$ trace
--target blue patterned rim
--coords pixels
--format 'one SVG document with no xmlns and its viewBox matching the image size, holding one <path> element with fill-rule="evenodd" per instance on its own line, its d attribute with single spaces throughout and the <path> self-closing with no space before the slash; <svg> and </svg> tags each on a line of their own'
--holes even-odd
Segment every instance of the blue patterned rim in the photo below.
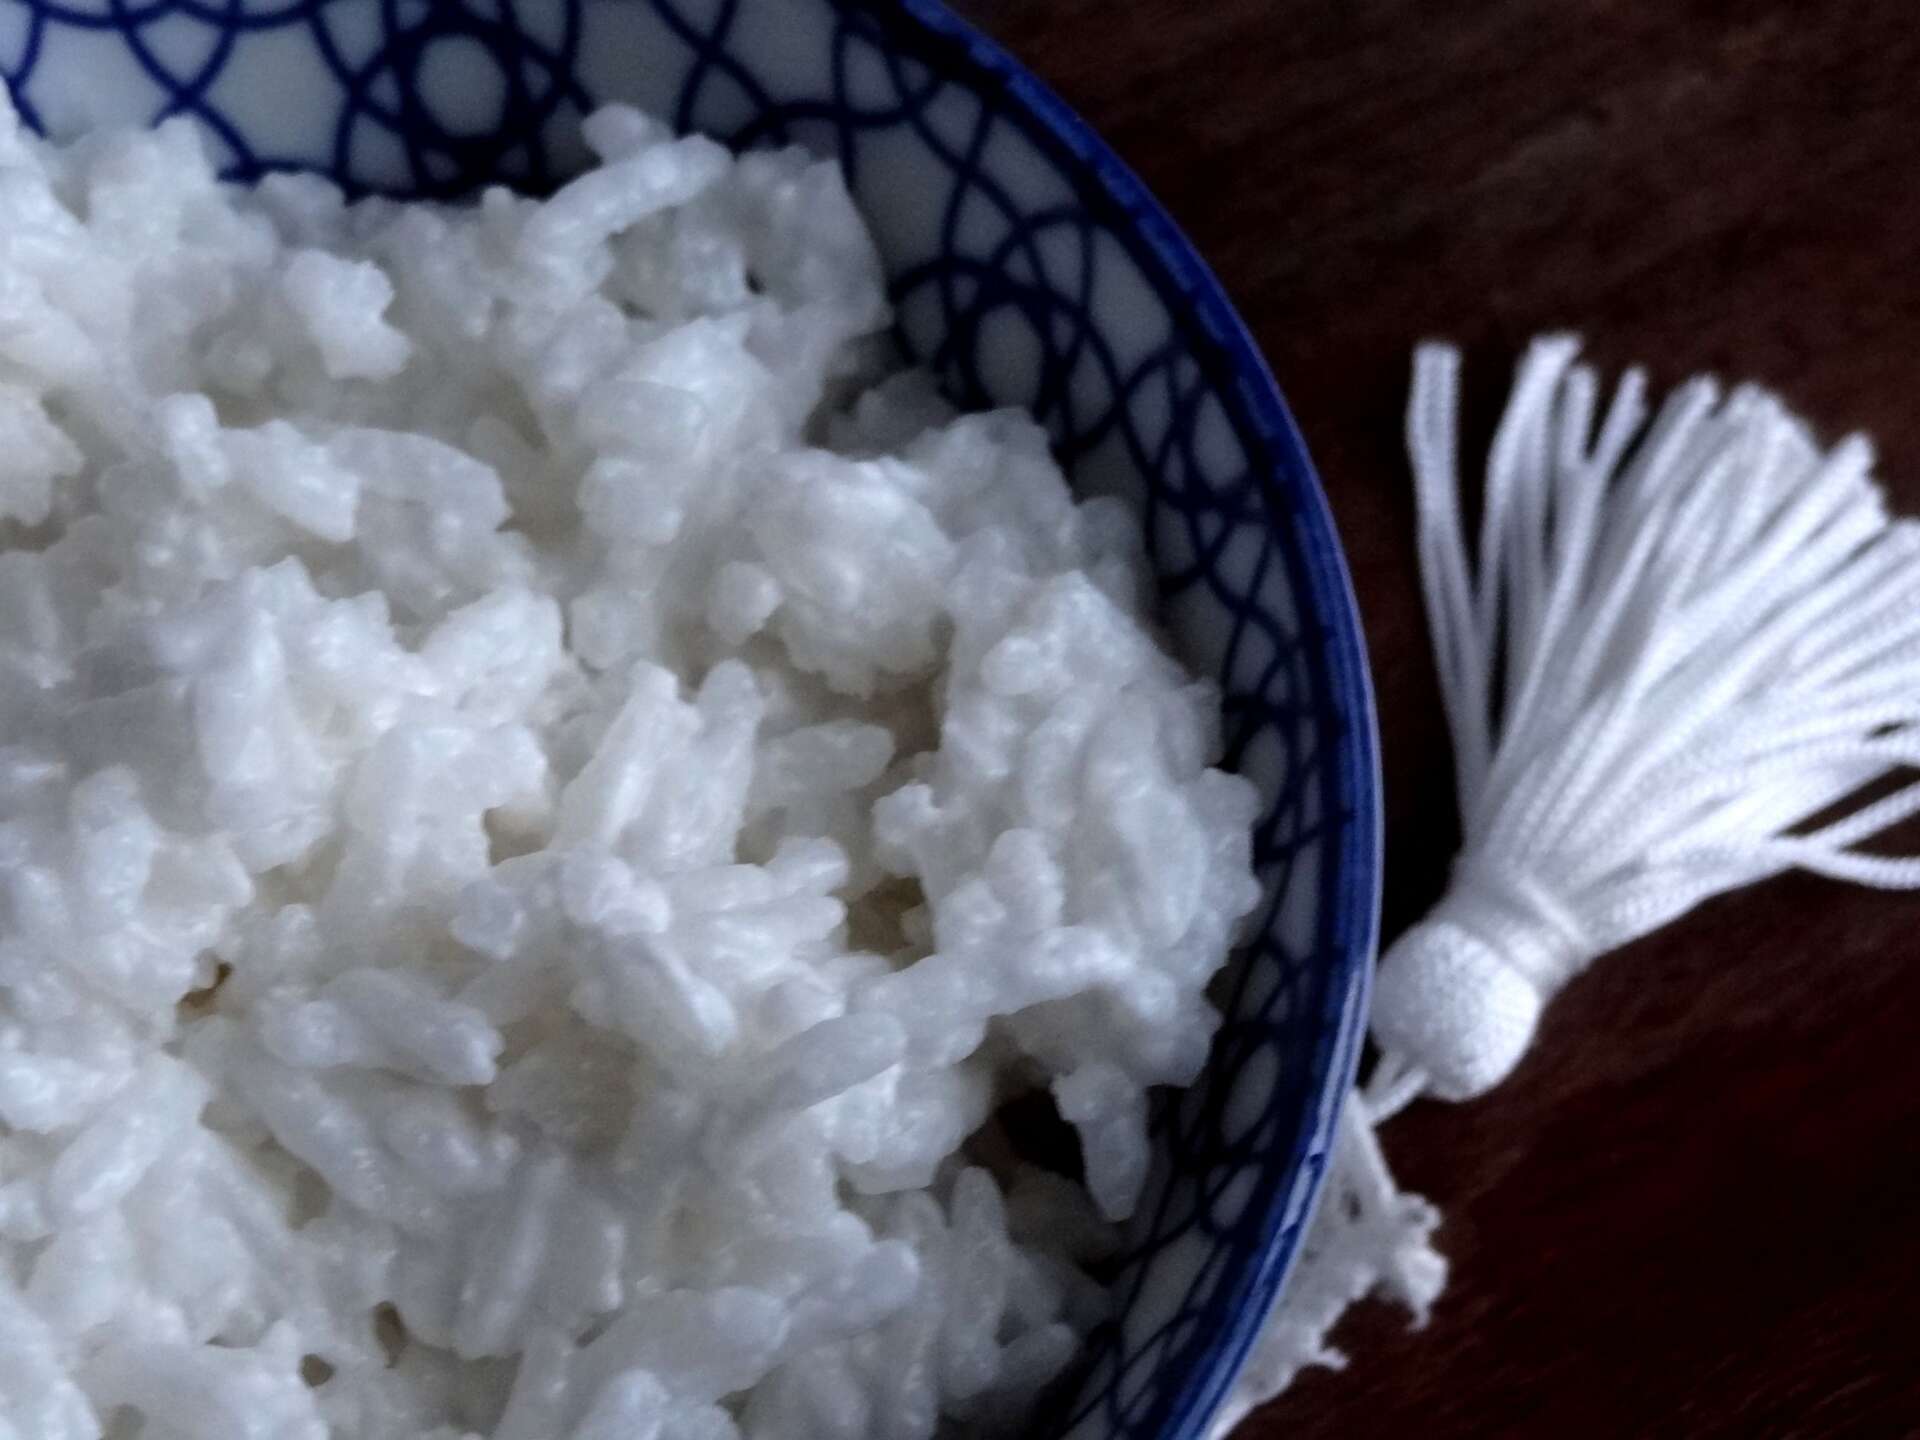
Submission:
<svg viewBox="0 0 1920 1440">
<path fill-rule="evenodd" d="M 1295 1191 L 1296 1204 L 1273 1204 L 1265 1218 L 1261 1260 L 1205 1363 L 1195 1365 L 1165 1414 L 1160 1434 L 1171 1440 L 1201 1437 L 1252 1346 L 1300 1247 L 1319 1196 L 1341 1106 L 1359 1063 L 1377 935 L 1382 845 L 1381 779 L 1373 693 L 1357 603 L 1331 512 L 1303 438 L 1262 353 L 1209 266 L 1149 189 L 1075 110 L 998 44 L 936 0 L 902 0 L 899 18 L 921 29 L 920 49 L 938 48 L 943 62 L 969 72 L 973 84 L 1003 87 L 1032 121 L 1022 128 L 1038 147 L 1087 177 L 1078 197 L 1122 239 L 1143 269 L 1189 301 L 1196 356 L 1231 373 L 1234 382 L 1221 390 L 1239 401 L 1236 430 L 1269 448 L 1264 462 L 1253 466 L 1298 524 L 1277 528 L 1285 557 L 1306 579 L 1325 644 L 1308 652 L 1324 656 L 1326 696 L 1345 703 L 1326 707 L 1321 721 L 1332 731 L 1351 717 L 1333 769 L 1338 793 L 1329 799 L 1349 815 L 1338 864 L 1323 867 L 1321 904 L 1330 907 L 1346 973 L 1329 978 L 1312 1072 L 1318 1107 L 1294 1140 L 1293 1165 L 1313 1180 Z"/>
</svg>

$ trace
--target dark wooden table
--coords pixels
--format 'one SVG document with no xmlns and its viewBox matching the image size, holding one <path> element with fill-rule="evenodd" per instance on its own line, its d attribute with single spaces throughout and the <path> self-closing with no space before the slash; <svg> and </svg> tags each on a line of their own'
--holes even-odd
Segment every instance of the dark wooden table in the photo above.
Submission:
<svg viewBox="0 0 1920 1440">
<path fill-rule="evenodd" d="M 1920 22 L 1903 2 L 1511 0 L 1455 5 L 1409 0 L 965 0 L 962 6 L 1052 82 L 1135 166 L 1209 257 L 1265 347 L 1321 468 L 1353 567 L 1378 685 L 1388 799 L 1387 935 L 1436 899 L 1454 839 L 1447 742 L 1424 636 L 1399 435 L 1408 345 L 1431 333 L 1468 345 L 1477 420 L 1490 427 L 1510 360 L 1536 330 L 1573 326 L 1609 366 L 1644 359 L 1663 385 L 1702 369 L 1770 382 L 1831 433 L 1859 426 L 1877 436 L 1895 503 L 1920 511 Z M 1792 877 L 1722 899 L 1595 968 L 1553 1006 L 1538 1049 L 1510 1085 L 1475 1106 L 1416 1106 L 1386 1132 L 1402 1180 L 1442 1204 L 1455 1280 L 1424 1333 L 1381 1304 L 1361 1308 L 1337 1332 L 1354 1359 L 1345 1374 L 1311 1373 L 1241 1432 L 1262 1437 L 1892 1437 L 1920 1434 L 1920 901 Z"/>
</svg>

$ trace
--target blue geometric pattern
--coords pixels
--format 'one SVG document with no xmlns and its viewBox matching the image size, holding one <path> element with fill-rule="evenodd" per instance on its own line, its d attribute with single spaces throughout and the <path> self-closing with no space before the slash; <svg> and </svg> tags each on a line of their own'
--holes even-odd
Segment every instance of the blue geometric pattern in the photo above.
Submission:
<svg viewBox="0 0 1920 1440">
<path fill-rule="evenodd" d="M 52 131 L 186 114 L 204 126 L 229 174 L 244 180 L 277 168 L 319 168 L 354 190 L 456 196 L 494 180 L 542 189 L 582 162 L 576 124 L 595 103 L 620 98 L 738 144 L 800 142 L 841 160 L 888 263 L 902 341 L 964 405 L 1022 404 L 1047 423 L 1077 487 L 1129 495 L 1142 510 L 1175 644 L 1224 684 L 1231 762 L 1264 788 L 1257 856 L 1269 890 L 1256 933 L 1217 994 L 1226 1018 L 1205 1080 L 1159 1112 L 1160 1168 L 1120 1282 L 1121 1317 L 1097 1338 L 1080 1392 L 1063 1398 L 1045 1433 L 1092 1437 L 1200 1436 L 1300 1242 L 1357 1051 L 1376 916 L 1379 808 L 1370 694 L 1354 607 L 1330 519 L 1300 440 L 1258 354 L 1209 273 L 1141 185 L 1077 118 L 1022 68 L 930 0 L 180 0 L 0 0 L 0 69 L 29 122 Z"/>
</svg>

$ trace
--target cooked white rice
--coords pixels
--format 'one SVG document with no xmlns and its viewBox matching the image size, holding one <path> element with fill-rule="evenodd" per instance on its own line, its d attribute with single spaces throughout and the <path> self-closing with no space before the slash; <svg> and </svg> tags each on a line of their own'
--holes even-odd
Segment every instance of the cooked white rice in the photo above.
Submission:
<svg viewBox="0 0 1920 1440">
<path fill-rule="evenodd" d="M 451 1440 L 923 1437 L 954 1424 L 1003 1429 L 1066 1362 L 1103 1303 L 1085 1271 L 1142 1186 L 1146 1088 L 1194 1079 L 1216 1020 L 1202 993 L 1257 892 L 1248 866 L 1252 787 L 1215 770 L 1217 696 L 1164 655 L 1146 625 L 1135 522 L 1113 502 L 1073 503 L 1036 426 L 1016 412 L 955 416 L 913 375 L 877 383 L 888 314 L 875 253 L 833 169 L 795 152 L 744 157 L 612 108 L 589 123 L 599 167 L 542 204 L 493 190 L 473 209 L 357 204 L 310 177 L 222 187 L 184 125 L 46 148 L 6 115 L 0 139 L 0 1312 L 0 1440 Z M 1080 1134 L 1086 1189 L 1018 1163 L 979 1134 L 1004 1098 L 1041 1087 Z"/>
</svg>

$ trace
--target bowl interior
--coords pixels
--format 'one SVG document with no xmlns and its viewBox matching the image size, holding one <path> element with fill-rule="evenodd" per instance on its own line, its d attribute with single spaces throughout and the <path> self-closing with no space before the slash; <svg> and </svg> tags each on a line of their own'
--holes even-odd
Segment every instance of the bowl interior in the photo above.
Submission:
<svg viewBox="0 0 1920 1440">
<path fill-rule="evenodd" d="M 840 159 L 887 262 L 903 344 L 965 405 L 1020 404 L 1046 422 L 1077 488 L 1126 496 L 1143 514 L 1169 631 L 1188 662 L 1224 685 L 1230 764 L 1257 781 L 1267 800 L 1256 843 L 1267 895 L 1244 949 L 1215 992 L 1225 1018 L 1203 1083 L 1159 1107 L 1157 1169 L 1120 1284 L 1121 1314 L 1095 1341 L 1084 1381 L 1050 1422 L 1050 1433 L 1095 1437 L 1200 1435 L 1300 1243 L 1357 1049 L 1377 900 L 1378 801 L 1370 695 L 1352 598 L 1322 495 L 1277 390 L 1216 284 L 1153 200 L 1079 120 L 1008 58 L 929 0 L 224 0 L 0 0 L 0 66 L 28 122 L 57 134 L 184 113 L 202 124 L 227 172 L 244 180 L 277 168 L 320 169 L 355 189 L 452 196 L 495 181 L 543 189 L 583 163 L 577 123 L 596 103 L 622 99 L 737 144 L 798 142 Z"/>
</svg>

